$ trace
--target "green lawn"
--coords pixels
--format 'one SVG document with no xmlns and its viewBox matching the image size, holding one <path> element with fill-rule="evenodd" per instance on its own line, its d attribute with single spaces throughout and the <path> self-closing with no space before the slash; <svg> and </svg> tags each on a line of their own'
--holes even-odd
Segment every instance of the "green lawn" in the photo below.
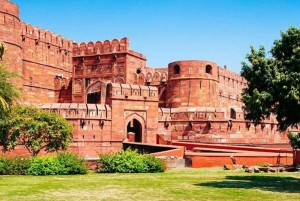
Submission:
<svg viewBox="0 0 300 201">
<path fill-rule="evenodd" d="M 242 171 L 226 171 L 221 168 L 206 168 L 204 169 L 195 169 L 173 170 L 164 173 L 146 174 L 104 174 L 90 173 L 86 175 L 64 176 L 0 176 L 0 200 L 18 201 L 23 200 L 56 200 L 78 200 L 82 201 L 89 200 L 140 200 L 144 201 L 149 200 L 172 200 L 176 201 L 181 200 L 211 200 L 215 201 L 222 200 L 254 201 L 261 200 L 265 201 L 290 200 L 300 200 L 300 172 L 288 173 L 255 173 L 249 174 Z"/>
</svg>

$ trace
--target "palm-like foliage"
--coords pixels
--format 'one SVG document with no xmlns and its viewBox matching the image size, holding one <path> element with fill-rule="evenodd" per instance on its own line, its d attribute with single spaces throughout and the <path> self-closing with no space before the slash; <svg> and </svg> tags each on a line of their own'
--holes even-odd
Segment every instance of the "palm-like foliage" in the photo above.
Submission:
<svg viewBox="0 0 300 201">
<path fill-rule="evenodd" d="M 17 73 L 11 72 L 7 69 L 4 63 L 1 63 L 0 66 L 0 117 L 1 119 L 8 110 L 13 103 L 16 98 L 19 98 L 19 92 L 18 94 L 19 89 L 11 82 L 12 78 L 15 78 L 20 77 Z M 6 51 L 7 50 L 6 45 L 2 42 L 0 40 L 0 60 L 2 60 L 3 55 Z"/>
</svg>

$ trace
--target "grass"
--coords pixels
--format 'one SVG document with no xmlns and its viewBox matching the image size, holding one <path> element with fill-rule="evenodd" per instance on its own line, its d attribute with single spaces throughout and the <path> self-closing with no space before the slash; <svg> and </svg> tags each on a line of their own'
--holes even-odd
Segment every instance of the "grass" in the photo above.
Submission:
<svg viewBox="0 0 300 201">
<path fill-rule="evenodd" d="M 158 200 L 172 200 L 176 201 L 183 200 L 207 200 L 220 201 L 228 200 L 232 201 L 237 200 L 254 201 L 261 200 L 265 201 L 284 200 L 300 200 L 300 176 L 299 172 L 289 173 L 255 173 L 249 174 L 239 170 L 229 171 L 225 171 L 220 168 L 205 168 L 203 169 L 172 170 L 164 173 L 146 174 L 104 174 L 90 173 L 86 175 L 54 176 L 0 176 L 0 200 L 41 200 L 46 201 L 55 200 L 68 200 L 72 201 L 81 200 L 141 200 L 145 201 L 149 200 L 153 201 Z"/>
</svg>

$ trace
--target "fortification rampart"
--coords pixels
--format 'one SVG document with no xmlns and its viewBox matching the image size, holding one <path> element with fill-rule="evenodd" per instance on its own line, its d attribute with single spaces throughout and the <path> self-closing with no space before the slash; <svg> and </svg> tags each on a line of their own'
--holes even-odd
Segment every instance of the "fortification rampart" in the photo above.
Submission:
<svg viewBox="0 0 300 201">
<path fill-rule="evenodd" d="M 288 140 L 285 132 L 278 131 L 278 124 L 273 121 L 273 117 L 256 126 L 250 122 L 243 119 L 243 111 L 236 109 L 235 113 L 236 117 L 231 119 L 231 114 L 227 114 L 227 108 L 201 107 L 195 108 L 159 108 L 158 123 L 159 121 L 158 132 L 166 141 L 175 140 L 191 140 L 196 142 L 217 143 L 253 144 L 267 144 L 286 143 Z"/>
<path fill-rule="evenodd" d="M 111 129 L 111 118 L 112 114 L 110 105 L 100 104 L 64 103 L 46 103 L 35 105 L 38 107 L 43 109 L 54 113 L 58 113 L 67 119 L 70 124 L 74 127 L 73 133 L 73 137 L 71 145 L 68 149 L 75 153 L 88 155 L 92 157 L 96 157 L 98 153 L 103 153 L 108 152 L 112 150 L 117 150 L 121 147 L 120 143 L 116 144 L 112 142 Z"/>
<path fill-rule="evenodd" d="M 20 21 L 19 16 L 19 9 L 17 5 L 7 0 L 0 0 L 0 24 L 1 28 L 0 35 L 0 40 L 2 40 L 8 45 L 8 50 L 5 55 L 4 60 L 12 71 L 19 73 L 22 77 L 22 81 L 16 81 L 16 83 L 23 87 L 23 102 L 31 103 L 40 102 L 62 102 L 71 101 L 70 85 L 68 85 L 71 76 L 72 68 L 72 46 L 73 42 L 53 33 L 38 28 Z"/>
<path fill-rule="evenodd" d="M 27 91 L 24 102 L 37 102 L 41 103 L 46 102 L 71 102 L 71 92 L 69 88 L 69 84 L 72 74 L 72 41 L 55 34 L 22 22 L 21 25 L 22 50 L 23 66 L 23 82 L 24 90 Z M 40 99 L 36 99 L 37 95 L 41 95 Z"/>
<path fill-rule="evenodd" d="M 240 108 L 244 105 L 241 101 L 241 95 L 243 88 L 247 87 L 247 83 L 246 81 L 241 75 L 231 71 L 227 69 L 226 65 L 224 68 L 220 67 L 218 67 L 218 82 L 219 80 L 218 88 L 219 86 L 218 96 L 219 106 L 222 107 L 226 107 L 228 108 L 228 112 L 230 112 L 230 108 Z"/>
</svg>

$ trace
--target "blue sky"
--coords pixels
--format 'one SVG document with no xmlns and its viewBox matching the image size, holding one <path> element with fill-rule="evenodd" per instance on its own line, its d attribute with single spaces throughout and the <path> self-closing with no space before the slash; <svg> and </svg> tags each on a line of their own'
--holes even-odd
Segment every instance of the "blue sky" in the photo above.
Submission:
<svg viewBox="0 0 300 201">
<path fill-rule="evenodd" d="M 280 30 L 286 31 L 291 25 L 300 28 L 300 0 L 253 0 L 249 1 L 243 0 L 238 1 L 228 0 L 25 0 L 10 0 L 20 6 L 21 20 L 25 22 L 61 35 L 66 38 L 79 42 L 100 41 L 125 38 L 130 38 L 130 48 L 147 56 L 147 66 L 154 67 L 167 67 L 168 63 L 180 60 L 203 60 L 214 61 L 220 66 L 227 65 L 228 69 L 239 73 L 241 69 L 241 61 L 245 60 L 245 55 L 250 52 L 249 46 L 253 45 L 257 48 L 263 44 L 268 52 L 275 39 L 280 38 Z"/>
</svg>

